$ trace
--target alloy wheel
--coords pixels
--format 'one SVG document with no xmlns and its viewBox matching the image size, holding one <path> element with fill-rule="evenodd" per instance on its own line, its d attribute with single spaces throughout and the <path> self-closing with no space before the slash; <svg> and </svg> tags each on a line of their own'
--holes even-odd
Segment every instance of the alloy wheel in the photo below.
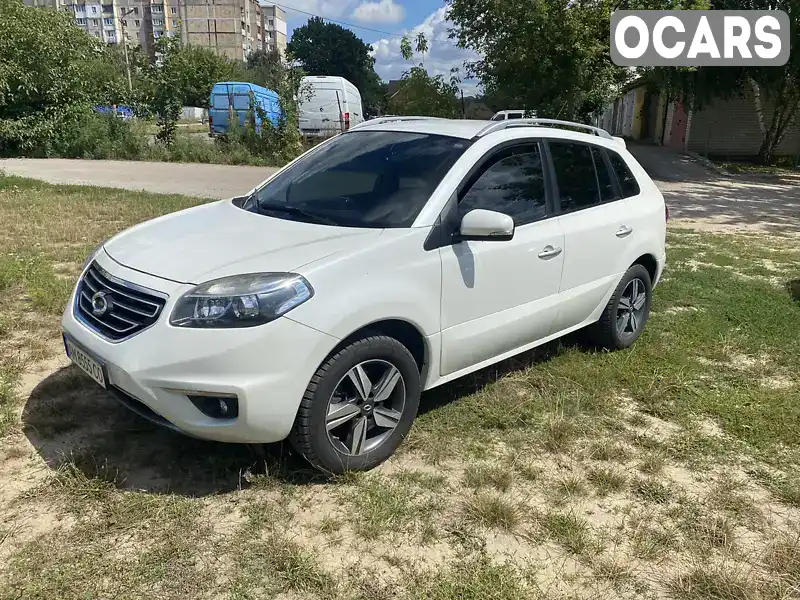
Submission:
<svg viewBox="0 0 800 600">
<path fill-rule="evenodd" d="M 328 402 L 326 424 L 328 439 L 337 451 L 345 455 L 358 456 L 373 451 L 388 439 L 401 420 L 405 406 L 406 394 L 405 382 L 399 370 L 387 360 L 373 359 L 358 363 L 348 371 L 337 384 Z"/>
<path fill-rule="evenodd" d="M 645 312 L 647 297 L 646 287 L 643 281 L 638 278 L 634 278 L 628 283 L 620 297 L 617 309 L 616 324 L 618 334 L 622 336 L 630 336 L 637 332 L 643 322 Z"/>
</svg>

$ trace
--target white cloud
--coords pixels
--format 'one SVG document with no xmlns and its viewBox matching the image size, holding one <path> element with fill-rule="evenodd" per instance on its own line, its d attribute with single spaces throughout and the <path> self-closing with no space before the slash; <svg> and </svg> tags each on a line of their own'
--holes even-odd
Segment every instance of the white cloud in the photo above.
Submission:
<svg viewBox="0 0 800 600">
<path fill-rule="evenodd" d="M 352 17 L 361 22 L 380 24 L 392 24 L 402 22 L 405 18 L 405 8 L 401 5 L 396 3 L 392 0 L 381 0 L 376 2 L 372 1 L 364 2 L 357 7 L 352 13 Z"/>
<path fill-rule="evenodd" d="M 344 16 L 349 13 L 357 0 L 293 0 L 291 4 L 292 8 L 329 18 L 337 19 Z M 310 16 L 298 12 L 294 10 L 287 10 L 287 20 L 304 24 Z"/>
<path fill-rule="evenodd" d="M 423 32 L 428 41 L 429 49 L 424 58 L 424 65 L 431 75 L 443 74 L 448 78 L 451 68 L 458 68 L 460 77 L 464 79 L 465 75 L 463 62 L 477 59 L 478 55 L 472 51 L 457 48 L 453 40 L 448 38 L 448 29 L 453 25 L 446 18 L 447 7 L 442 7 L 426 18 L 423 22 L 409 31 L 404 31 L 414 46 L 414 39 L 419 32 Z M 375 69 L 384 80 L 397 79 L 413 65 L 403 59 L 400 51 L 400 37 L 395 37 L 390 39 L 381 39 L 372 43 L 374 56 L 376 60 Z M 474 94 L 477 89 L 477 81 L 462 81 L 462 88 L 465 94 Z M 415 54 L 413 61 L 417 65 L 423 59 L 420 55 Z"/>
</svg>

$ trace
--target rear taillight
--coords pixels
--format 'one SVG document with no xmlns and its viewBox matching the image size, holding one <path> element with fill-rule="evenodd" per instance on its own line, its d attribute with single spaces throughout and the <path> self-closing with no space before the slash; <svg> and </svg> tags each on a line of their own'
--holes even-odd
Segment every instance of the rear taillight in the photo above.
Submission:
<svg viewBox="0 0 800 600">
<path fill-rule="evenodd" d="M 350 117 L 349 112 L 345 113 L 344 114 L 344 119 L 345 129 L 349 129 L 350 125 Z"/>
<path fill-rule="evenodd" d="M 209 126 L 213 125 L 213 117 L 210 115 L 209 114 L 208 120 Z"/>
<path fill-rule="evenodd" d="M 669 213 L 669 209 L 667 205 L 665 203 L 665 221 L 669 222 L 669 217 L 670 217 Z"/>
</svg>

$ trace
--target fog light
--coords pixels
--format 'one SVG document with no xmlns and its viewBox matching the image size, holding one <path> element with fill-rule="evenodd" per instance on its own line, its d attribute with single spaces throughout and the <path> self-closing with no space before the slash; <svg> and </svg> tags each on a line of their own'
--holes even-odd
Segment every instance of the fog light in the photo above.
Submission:
<svg viewBox="0 0 800 600">
<path fill-rule="evenodd" d="M 207 416 L 218 419 L 232 419 L 238 417 L 238 398 L 226 396 L 210 396 L 186 395 L 189 399 L 201 412 Z"/>
</svg>

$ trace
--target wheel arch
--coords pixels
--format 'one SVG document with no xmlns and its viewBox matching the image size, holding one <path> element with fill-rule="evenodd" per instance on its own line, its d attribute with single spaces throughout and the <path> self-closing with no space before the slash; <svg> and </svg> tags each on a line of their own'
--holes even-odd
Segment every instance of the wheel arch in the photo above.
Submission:
<svg viewBox="0 0 800 600">
<path fill-rule="evenodd" d="M 414 358 L 421 375 L 421 381 L 425 381 L 426 374 L 431 362 L 431 347 L 419 327 L 407 320 L 398 318 L 387 318 L 370 322 L 362 326 L 343 338 L 329 353 L 325 360 L 355 340 L 371 333 L 375 333 L 388 336 L 397 340 L 407 348 Z"/>
<path fill-rule="evenodd" d="M 658 269 L 658 263 L 656 257 L 649 253 L 640 256 L 633 262 L 631 266 L 639 264 L 645 268 L 650 276 L 651 284 L 655 284 L 655 280 Z"/>
</svg>

